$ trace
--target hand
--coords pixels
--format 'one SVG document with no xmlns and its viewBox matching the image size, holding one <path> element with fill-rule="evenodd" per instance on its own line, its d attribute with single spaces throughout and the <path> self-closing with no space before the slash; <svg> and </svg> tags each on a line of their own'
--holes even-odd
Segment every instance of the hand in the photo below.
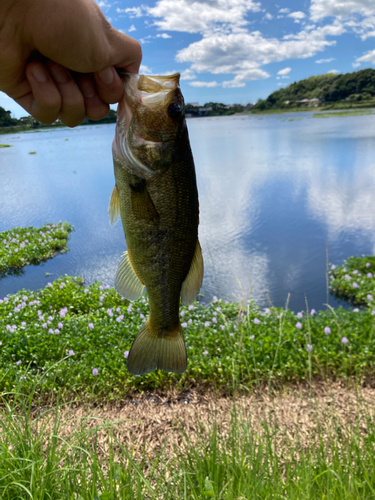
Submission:
<svg viewBox="0 0 375 500">
<path fill-rule="evenodd" d="M 0 90 L 4 91 L 36 119 L 48 125 L 58 118 L 66 125 L 72 127 L 79 125 L 86 116 L 93 120 L 98 120 L 106 116 L 109 111 L 109 105 L 120 101 L 124 92 L 123 85 L 114 67 L 122 68 L 134 73 L 138 73 L 142 55 L 140 44 L 134 39 L 114 29 L 108 22 L 94 0 L 0 0 Z"/>
</svg>

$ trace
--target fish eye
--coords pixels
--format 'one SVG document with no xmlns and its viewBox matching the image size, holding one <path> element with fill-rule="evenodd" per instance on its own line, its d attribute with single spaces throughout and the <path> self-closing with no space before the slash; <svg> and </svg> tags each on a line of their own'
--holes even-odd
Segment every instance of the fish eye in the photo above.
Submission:
<svg viewBox="0 0 375 500">
<path fill-rule="evenodd" d="M 173 119 L 177 119 L 181 118 L 184 109 L 184 107 L 177 103 L 173 103 L 169 105 L 167 111 L 169 116 Z"/>
</svg>

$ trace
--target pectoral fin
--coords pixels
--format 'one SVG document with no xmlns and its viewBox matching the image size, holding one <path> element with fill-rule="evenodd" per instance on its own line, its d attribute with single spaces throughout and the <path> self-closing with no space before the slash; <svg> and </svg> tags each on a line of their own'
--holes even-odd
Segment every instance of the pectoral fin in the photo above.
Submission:
<svg viewBox="0 0 375 500">
<path fill-rule="evenodd" d="M 146 187 L 146 182 L 143 180 L 139 180 L 139 182 L 130 185 L 131 191 L 131 198 L 132 210 L 135 217 L 140 220 L 151 221 L 155 221 L 159 219 L 159 215 L 150 196 Z"/>
<path fill-rule="evenodd" d="M 131 263 L 129 259 L 128 252 L 124 252 L 123 258 L 118 267 L 115 279 L 115 289 L 121 296 L 133 301 L 140 297 L 143 292 L 144 286 L 141 282 L 136 275 L 134 271 Z"/>
<path fill-rule="evenodd" d="M 196 248 L 189 272 L 187 276 L 182 284 L 181 293 L 181 300 L 183 305 L 187 305 L 192 303 L 195 299 L 200 289 L 202 283 L 204 270 L 203 260 L 202 253 L 199 241 L 197 240 Z"/>
<path fill-rule="evenodd" d="M 115 224 L 119 218 L 120 214 L 120 208 L 119 191 L 117 187 L 117 185 L 115 185 L 112 191 L 109 204 L 108 210 L 110 218 L 110 223 L 111 227 L 115 225 Z"/>
</svg>

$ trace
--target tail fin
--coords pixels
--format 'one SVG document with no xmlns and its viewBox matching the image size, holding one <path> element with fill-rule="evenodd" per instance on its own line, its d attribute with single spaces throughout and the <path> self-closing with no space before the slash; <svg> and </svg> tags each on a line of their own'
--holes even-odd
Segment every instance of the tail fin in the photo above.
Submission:
<svg viewBox="0 0 375 500">
<path fill-rule="evenodd" d="M 128 371 L 135 375 L 142 375 L 153 371 L 158 368 L 165 371 L 170 372 L 183 373 L 187 367 L 187 357 L 185 343 L 180 323 L 176 329 L 165 336 L 158 336 L 150 330 L 149 322 L 148 320 L 138 333 L 134 341 L 129 354 L 127 364 Z"/>
</svg>

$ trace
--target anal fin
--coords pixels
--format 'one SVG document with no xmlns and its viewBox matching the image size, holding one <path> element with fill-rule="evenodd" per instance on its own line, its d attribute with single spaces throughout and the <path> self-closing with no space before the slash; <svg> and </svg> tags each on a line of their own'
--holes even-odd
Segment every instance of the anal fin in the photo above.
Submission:
<svg viewBox="0 0 375 500">
<path fill-rule="evenodd" d="M 117 185 L 115 185 L 113 189 L 111 194 L 110 199 L 108 210 L 110 218 L 110 225 L 111 227 L 115 225 L 115 224 L 119 218 L 120 214 L 120 208 L 119 191 L 117 187 Z"/>
<path fill-rule="evenodd" d="M 123 258 L 119 265 L 116 273 L 115 282 L 115 289 L 121 296 L 133 301 L 140 297 L 143 292 L 144 286 L 136 275 L 129 259 L 128 252 L 123 253 Z"/>
<path fill-rule="evenodd" d="M 191 265 L 190 269 L 187 276 L 182 284 L 181 293 L 181 300 L 183 305 L 188 305 L 192 303 L 195 299 L 200 289 L 203 280 L 204 268 L 202 253 L 199 241 L 197 240 L 195 252 Z"/>
</svg>

